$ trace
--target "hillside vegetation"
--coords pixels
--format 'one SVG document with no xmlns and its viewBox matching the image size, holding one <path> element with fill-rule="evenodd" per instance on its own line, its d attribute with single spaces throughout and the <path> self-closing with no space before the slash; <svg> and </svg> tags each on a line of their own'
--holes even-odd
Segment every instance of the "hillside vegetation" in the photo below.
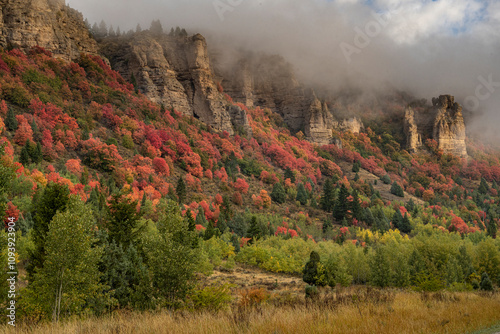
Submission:
<svg viewBox="0 0 500 334">
<path fill-rule="evenodd" d="M 269 272 L 293 274 L 307 283 L 307 299 L 295 300 L 298 308 L 268 309 L 248 314 L 222 313 L 219 327 L 235 332 L 242 323 L 251 324 L 249 332 L 291 331 L 291 323 L 304 327 L 313 323 L 321 333 L 331 321 L 348 330 L 350 317 L 375 325 L 352 332 L 414 332 L 419 316 L 428 317 L 430 312 L 438 312 L 425 330 L 429 332 L 453 332 L 490 325 L 495 316 L 486 310 L 498 309 L 498 295 L 465 293 L 474 290 L 493 291 L 500 283 L 500 243 L 498 239 L 500 156 L 498 150 L 469 139 L 467 160 L 443 153 L 432 139 L 426 142 L 426 151 L 413 155 L 401 149 L 399 126 L 386 120 L 405 106 L 393 105 L 384 115 L 367 109 L 366 130 L 359 134 L 335 132 L 343 147 L 332 144 L 319 147 L 305 140 L 302 132 L 292 135 L 278 115 L 266 109 L 238 106 L 247 111 L 253 134 L 217 132 L 196 119 L 152 103 L 98 57 L 82 54 L 77 62 L 63 62 L 38 46 L 26 54 L 18 50 L 0 51 L 0 129 L 2 148 L 0 162 L 0 206 L 7 229 L 10 216 L 16 219 L 16 260 L 21 282 L 16 306 L 18 319 L 28 325 L 70 318 L 104 316 L 94 323 L 70 324 L 40 331 L 71 331 L 94 332 L 96 325 L 104 332 L 122 322 L 126 332 L 139 332 L 147 324 L 163 328 L 180 325 L 179 332 L 204 332 L 217 316 L 207 311 L 225 311 L 242 288 L 223 281 L 202 284 L 215 268 L 231 271 L 238 263 L 259 267 Z M 367 300 L 360 302 L 361 291 L 351 293 L 341 311 L 322 311 L 320 292 L 353 285 L 359 285 Z M 165 309 L 201 312 L 179 322 L 177 313 L 146 314 L 129 319 L 122 310 L 156 311 Z M 410 291 L 462 291 L 438 301 L 424 300 L 430 295 Z M 1 266 L 7 266 L 10 251 L 6 231 L 1 232 Z M 7 270 L 1 270 L 0 303 L 4 312 L 7 299 Z M 247 302 L 266 305 L 267 289 L 252 292 Z M 370 300 L 367 291 L 390 295 L 390 303 Z M 370 290 L 366 287 L 398 287 L 406 290 L 402 292 Z M 226 96 L 227 105 L 234 103 Z"/>
</svg>

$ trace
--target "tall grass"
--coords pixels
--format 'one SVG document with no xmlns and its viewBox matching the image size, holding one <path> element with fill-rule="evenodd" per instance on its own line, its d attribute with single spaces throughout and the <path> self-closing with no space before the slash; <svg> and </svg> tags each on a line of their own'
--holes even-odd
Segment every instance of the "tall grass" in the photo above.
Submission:
<svg viewBox="0 0 500 334">
<path fill-rule="evenodd" d="M 365 288 L 353 288 L 342 292 L 323 297 L 319 301 L 313 302 L 303 300 L 291 303 L 269 299 L 267 304 L 254 307 L 235 306 L 226 311 L 216 313 L 207 311 L 195 313 L 189 312 L 171 312 L 165 311 L 150 313 L 117 312 L 105 317 L 80 320 L 72 320 L 57 324 L 26 325 L 18 327 L 15 331 L 5 327 L 0 329 L 0 333 L 24 333 L 57 334 L 61 333 L 96 334 L 113 333 L 117 334 L 182 333 L 291 333 L 354 333 L 358 334 L 387 333 L 465 333 L 494 325 L 500 321 L 500 294 L 479 294 L 467 292 L 453 293 L 446 292 L 432 293 L 420 293 L 404 291 L 382 290 L 372 290 Z"/>
</svg>

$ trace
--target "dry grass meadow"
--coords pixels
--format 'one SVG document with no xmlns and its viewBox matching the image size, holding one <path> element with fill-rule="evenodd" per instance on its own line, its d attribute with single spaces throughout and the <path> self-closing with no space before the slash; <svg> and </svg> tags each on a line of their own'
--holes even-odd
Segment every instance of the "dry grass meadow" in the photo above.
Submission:
<svg viewBox="0 0 500 334">
<path fill-rule="evenodd" d="M 500 294 L 481 294 L 469 292 L 451 292 L 422 293 L 392 290 L 378 290 L 367 287 L 352 287 L 323 294 L 316 302 L 310 302 L 281 290 L 271 295 L 267 301 L 256 306 L 243 307 L 241 301 L 237 302 L 225 311 L 216 313 L 206 312 L 167 312 L 145 313 L 119 312 L 105 317 L 80 320 L 72 320 L 58 324 L 42 324 L 30 326 L 24 325 L 13 330 L 6 327 L 1 328 L 0 333 L 81 334 L 103 334 L 196 333 L 267 333 L 271 334 L 286 333 L 354 333 L 358 334 L 387 333 L 468 333 L 500 323 Z"/>
</svg>

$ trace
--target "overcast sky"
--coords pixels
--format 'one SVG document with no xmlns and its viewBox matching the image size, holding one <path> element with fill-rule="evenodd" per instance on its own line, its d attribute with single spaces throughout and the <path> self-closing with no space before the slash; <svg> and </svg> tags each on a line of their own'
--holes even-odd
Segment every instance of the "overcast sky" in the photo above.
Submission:
<svg viewBox="0 0 500 334">
<path fill-rule="evenodd" d="M 365 88 L 386 86 L 406 90 L 428 100 L 440 94 L 452 94 L 463 104 L 476 112 L 485 114 L 475 126 L 491 125 L 484 131 L 495 132 L 500 120 L 500 0 L 364 0 L 185 0 L 181 1 L 163 0 L 66 0 L 70 6 L 81 11 L 90 23 L 104 21 L 124 31 L 134 29 L 138 23 L 147 29 L 153 19 L 160 19 L 166 30 L 176 26 L 184 27 L 191 33 L 200 32 L 206 36 L 210 46 L 222 43 L 258 51 L 281 54 L 292 63 L 302 78 L 337 89 L 347 83 L 359 85 Z"/>
</svg>

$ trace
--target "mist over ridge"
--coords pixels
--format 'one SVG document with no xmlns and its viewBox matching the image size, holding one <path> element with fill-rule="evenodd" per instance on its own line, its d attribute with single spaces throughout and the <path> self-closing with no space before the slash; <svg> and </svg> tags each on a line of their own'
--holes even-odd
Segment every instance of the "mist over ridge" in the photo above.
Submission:
<svg viewBox="0 0 500 334">
<path fill-rule="evenodd" d="M 301 81 L 318 88 L 333 91 L 349 88 L 358 88 L 365 92 L 392 90 L 406 91 L 420 98 L 430 99 L 441 94 L 451 94 L 476 116 L 468 125 L 469 131 L 479 129 L 483 137 L 489 134 L 495 139 L 495 127 L 500 121 L 499 109 L 500 101 L 500 28 L 500 4 L 496 1 L 459 0 L 419 1 L 378 0 L 369 2 L 353 0 L 330 1 L 316 0 L 306 2 L 295 0 L 290 1 L 236 0 L 174 2 L 146 1 L 139 3 L 131 1 L 94 1 L 68 0 L 67 4 L 81 11 L 90 23 L 104 21 L 124 31 L 135 29 L 137 22 L 146 30 L 153 19 L 160 19 L 165 30 L 178 26 L 186 28 L 190 34 L 200 32 L 207 38 L 209 47 L 229 56 L 234 48 L 281 55 L 292 64 Z"/>
</svg>

